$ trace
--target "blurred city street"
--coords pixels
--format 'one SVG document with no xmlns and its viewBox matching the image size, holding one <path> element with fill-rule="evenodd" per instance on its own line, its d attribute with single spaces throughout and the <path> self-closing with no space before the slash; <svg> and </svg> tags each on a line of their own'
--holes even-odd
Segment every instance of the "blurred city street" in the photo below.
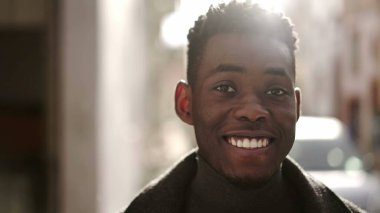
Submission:
<svg viewBox="0 0 380 213">
<path fill-rule="evenodd" d="M 177 81 L 185 79 L 186 63 L 186 36 L 197 17 L 208 9 L 210 4 L 227 1 L 195 0 L 97 0 L 0 0 L 0 203 L 0 212 L 16 213 L 73 212 L 120 212 L 129 204 L 138 191 L 152 179 L 164 171 L 184 154 L 196 146 L 192 128 L 178 120 L 174 108 L 174 91 Z M 346 177 L 345 165 L 352 168 L 360 164 L 360 175 L 356 175 L 349 187 L 337 186 L 339 193 L 364 180 L 372 183 L 361 188 L 372 188 L 372 199 L 363 199 L 366 195 L 353 197 L 373 211 L 380 211 L 380 183 L 380 1 L 376 0 L 269 0 L 257 1 L 264 7 L 283 12 L 291 18 L 300 39 L 296 57 L 297 86 L 302 89 L 302 115 L 332 119 L 345 131 L 344 139 L 335 140 L 343 143 L 328 149 L 325 160 L 332 168 L 326 166 L 321 169 L 310 169 L 317 176 L 328 177 L 324 170 L 345 171 L 341 177 Z M 335 147 L 350 145 L 350 151 Z M 308 149 L 307 145 L 303 148 L 295 147 L 295 151 Z M 317 130 L 321 125 L 308 128 Z M 310 139 L 313 131 L 305 136 Z M 333 157 L 327 157 L 332 149 Z"/>
</svg>

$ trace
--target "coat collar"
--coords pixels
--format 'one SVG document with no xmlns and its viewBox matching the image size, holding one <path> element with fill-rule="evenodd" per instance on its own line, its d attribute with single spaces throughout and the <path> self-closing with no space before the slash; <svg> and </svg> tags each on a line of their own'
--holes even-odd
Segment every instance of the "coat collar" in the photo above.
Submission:
<svg viewBox="0 0 380 213">
<path fill-rule="evenodd" d="M 165 173 L 153 181 L 144 188 L 132 202 L 125 212 L 130 213 L 175 213 L 184 212 L 183 207 L 186 198 L 186 194 L 189 186 L 196 173 L 197 168 L 196 155 L 196 149 L 194 149 Z M 285 178 L 295 187 L 305 212 L 317 213 L 330 212 L 351 212 L 350 209 L 360 213 L 360 210 L 350 203 L 342 200 L 329 189 L 321 183 L 317 181 L 307 174 L 303 170 L 299 165 L 290 158 L 286 158 L 283 163 L 282 171 Z"/>
</svg>

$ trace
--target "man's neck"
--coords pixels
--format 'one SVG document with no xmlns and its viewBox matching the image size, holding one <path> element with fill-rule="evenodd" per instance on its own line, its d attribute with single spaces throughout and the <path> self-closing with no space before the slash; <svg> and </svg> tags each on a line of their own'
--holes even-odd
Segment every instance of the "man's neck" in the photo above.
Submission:
<svg viewBox="0 0 380 213">
<path fill-rule="evenodd" d="M 213 169 L 206 161 L 199 157 L 198 158 L 198 168 L 197 173 L 191 185 L 188 195 L 188 206 L 189 212 L 231 212 L 251 210 L 264 210 L 273 209 L 273 205 L 283 204 L 282 203 L 288 192 L 280 170 L 271 178 L 266 182 L 259 186 L 255 185 L 237 184 L 230 181 Z"/>
</svg>

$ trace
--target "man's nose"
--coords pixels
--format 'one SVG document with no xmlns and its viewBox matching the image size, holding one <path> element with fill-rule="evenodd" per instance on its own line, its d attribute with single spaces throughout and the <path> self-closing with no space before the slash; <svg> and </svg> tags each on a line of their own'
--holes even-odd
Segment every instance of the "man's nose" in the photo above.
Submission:
<svg viewBox="0 0 380 213">
<path fill-rule="evenodd" d="M 248 121 L 252 122 L 259 121 L 263 121 L 267 119 L 269 115 L 269 111 L 261 104 L 259 100 L 255 98 L 251 98 L 250 100 L 246 100 L 241 102 L 236 108 L 234 113 L 237 120 Z"/>
</svg>

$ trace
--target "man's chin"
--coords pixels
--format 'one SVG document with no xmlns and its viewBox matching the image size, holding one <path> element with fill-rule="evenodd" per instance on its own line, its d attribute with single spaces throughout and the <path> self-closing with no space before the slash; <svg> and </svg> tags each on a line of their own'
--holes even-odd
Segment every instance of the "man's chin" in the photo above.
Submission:
<svg viewBox="0 0 380 213">
<path fill-rule="evenodd" d="M 239 187 L 248 188 L 259 188 L 269 182 L 273 176 L 273 174 L 250 174 L 238 175 L 234 175 L 223 173 L 223 176 L 231 183 Z"/>
</svg>

